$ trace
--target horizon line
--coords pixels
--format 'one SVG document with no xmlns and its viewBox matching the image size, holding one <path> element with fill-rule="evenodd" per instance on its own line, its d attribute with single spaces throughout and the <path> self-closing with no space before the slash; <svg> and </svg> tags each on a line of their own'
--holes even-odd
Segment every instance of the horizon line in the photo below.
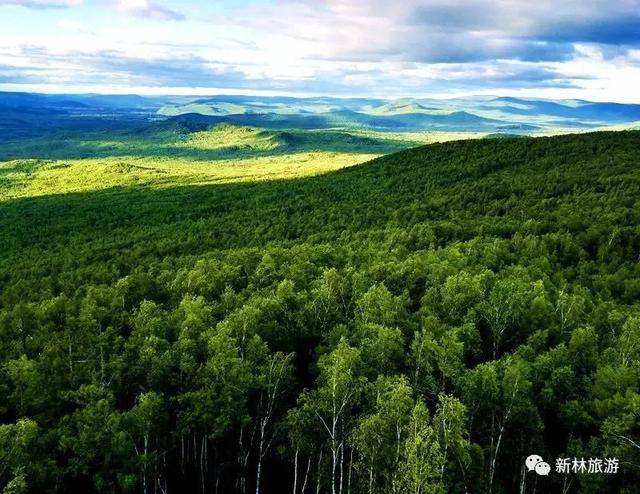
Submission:
<svg viewBox="0 0 640 494">
<path fill-rule="evenodd" d="M 424 99 L 443 100 L 485 98 L 489 99 L 512 98 L 524 100 L 545 101 L 572 101 L 590 103 L 611 103 L 631 105 L 640 104 L 640 100 L 635 101 L 625 100 L 607 100 L 578 97 L 547 97 L 522 94 L 516 95 L 517 91 L 456 92 L 444 93 L 399 94 L 392 96 L 386 96 L 358 94 L 339 94 L 307 92 L 233 88 L 181 87 L 170 88 L 166 87 L 112 87 L 106 88 L 84 87 L 61 87 L 57 88 L 29 85 L 25 85 L 7 84 L 0 84 L 0 93 L 84 96 L 136 96 L 146 98 L 168 98 L 172 97 L 189 98 L 224 96 L 249 96 L 272 98 L 283 97 L 295 99 L 323 98 L 338 99 L 355 99 L 396 101 L 404 99 L 411 99 L 415 100 Z"/>
</svg>

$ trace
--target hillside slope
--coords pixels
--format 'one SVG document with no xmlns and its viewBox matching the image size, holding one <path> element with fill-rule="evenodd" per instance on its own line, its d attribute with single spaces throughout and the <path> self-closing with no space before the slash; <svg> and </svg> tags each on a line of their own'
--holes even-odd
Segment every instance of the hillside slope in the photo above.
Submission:
<svg viewBox="0 0 640 494">
<path fill-rule="evenodd" d="M 140 225 L 163 223 L 175 216 L 182 222 L 196 219 L 202 230 L 225 228 L 228 242 L 217 241 L 201 247 L 223 248 L 290 239 L 304 240 L 309 236 L 333 239 L 331 233 L 346 228 L 354 234 L 377 228 L 405 227 L 426 221 L 481 221 L 493 224 L 502 235 L 523 225 L 551 223 L 552 232 L 566 230 L 569 219 L 562 210 L 575 206 L 580 228 L 587 226 L 590 218 L 586 211 L 602 209 L 601 196 L 630 208 L 619 194 L 606 195 L 619 185 L 629 189 L 629 200 L 636 194 L 639 132 L 631 131 L 516 140 L 463 141 L 431 145 L 390 155 L 351 170 L 312 178 L 263 184 L 249 184 L 222 186 L 128 189 L 124 191 L 116 188 L 95 194 L 74 194 L 12 201 L 2 205 L 6 226 L 19 236 L 5 235 L 3 241 L 24 237 L 23 242 L 28 245 L 35 242 L 21 232 L 52 228 L 65 230 L 68 222 L 91 225 L 107 233 L 125 218 Z M 108 213 L 83 222 L 85 211 L 102 208 Z M 41 218 L 26 218 L 22 210 L 44 210 Z M 264 225 L 248 237 L 240 232 L 255 223 Z M 458 224 L 455 228 L 469 237 L 476 232 Z M 46 234 L 48 248 L 57 239 Z M 282 219 L 281 227 L 270 230 L 264 224 L 278 225 Z M 237 229 L 238 235 L 230 237 L 229 228 Z M 74 232 L 82 236 L 84 230 L 75 228 Z M 221 208 L 226 212 L 223 216 L 216 214 Z M 289 232 L 283 236 L 284 224 Z"/>
<path fill-rule="evenodd" d="M 353 492 L 385 492 L 414 478 L 405 468 L 417 460 L 429 473 L 419 479 L 424 491 L 507 493 L 535 487 L 533 477 L 522 470 L 522 460 L 534 451 L 555 466 L 554 458 L 618 457 L 623 465 L 617 474 L 572 476 L 569 492 L 631 492 L 640 482 L 640 452 L 622 436 L 637 442 L 640 426 L 636 405 L 640 402 L 640 132 L 609 132 L 545 138 L 485 139 L 433 144 L 388 155 L 365 164 L 313 177 L 252 183 L 116 186 L 105 190 L 15 198 L 0 203 L 0 416 L 6 428 L 0 448 L 19 448 L 20 454 L 0 475 L 0 483 L 21 477 L 33 491 L 138 491 L 147 472 L 171 490 L 199 491 L 201 483 L 229 492 L 252 491 L 260 458 L 263 493 L 288 492 L 304 465 L 311 465 L 308 481 L 327 493 L 339 467 L 352 473 Z M 558 492 L 568 480 L 555 472 L 536 481 L 538 491 Z M 330 438 L 322 423 L 331 420 L 332 399 L 345 402 L 336 435 Z M 243 441 L 262 430 L 272 446 L 260 453 L 258 441 Z M 274 369 L 281 369 L 282 389 L 273 391 Z M 264 404 L 274 400 L 267 419 Z M 144 439 L 148 454 L 137 453 Z"/>
</svg>

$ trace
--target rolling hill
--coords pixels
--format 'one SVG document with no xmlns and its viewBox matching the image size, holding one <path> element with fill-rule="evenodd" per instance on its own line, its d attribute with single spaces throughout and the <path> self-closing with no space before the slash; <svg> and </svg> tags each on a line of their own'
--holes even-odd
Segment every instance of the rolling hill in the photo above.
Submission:
<svg viewBox="0 0 640 494">
<path fill-rule="evenodd" d="M 249 113 L 226 115 L 204 115 L 200 113 L 186 113 L 170 118 L 183 123 L 195 122 L 199 125 L 214 125 L 220 123 L 276 129 L 330 129 L 334 128 L 400 132 L 422 132 L 426 131 L 457 132 L 485 132 L 498 130 L 504 122 L 485 118 L 462 111 L 435 114 L 423 113 L 404 113 L 377 115 L 362 113 L 349 110 L 341 110 L 332 112 L 307 114 Z"/>
<path fill-rule="evenodd" d="M 37 194 L 55 194 L 102 189 L 114 186 L 152 184 L 157 180 L 171 186 L 180 183 L 214 183 L 296 177 L 333 170 L 363 162 L 382 155 L 427 143 L 466 138 L 479 138 L 481 134 L 431 132 L 427 134 L 379 132 L 335 129 L 317 130 L 295 129 L 279 130 L 237 126 L 223 123 L 211 125 L 211 117 L 194 114 L 126 129 L 44 134 L 39 137 L 10 140 L 0 147 L 0 199 Z"/>
<path fill-rule="evenodd" d="M 640 105 L 589 102 L 576 100 L 558 101 L 497 97 L 477 97 L 450 99 L 404 99 L 389 101 L 380 99 L 313 97 L 308 98 L 222 95 L 209 97 L 112 95 L 52 95 L 21 93 L 0 93 L 0 140 L 30 137 L 55 132 L 81 133 L 87 131 L 134 129 L 156 121 L 194 119 L 204 116 L 207 124 L 224 123 L 275 129 L 355 129 L 391 132 L 457 132 L 516 133 L 526 135 L 584 131 L 603 127 L 631 125 L 640 119 Z"/>
</svg>

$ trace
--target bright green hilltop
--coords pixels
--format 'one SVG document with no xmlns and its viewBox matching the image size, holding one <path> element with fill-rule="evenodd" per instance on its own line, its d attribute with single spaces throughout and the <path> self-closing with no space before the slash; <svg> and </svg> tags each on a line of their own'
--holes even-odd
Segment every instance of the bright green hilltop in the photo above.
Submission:
<svg viewBox="0 0 640 494">
<path fill-rule="evenodd" d="M 482 136 L 474 133 L 378 133 L 370 131 L 323 130 L 298 130 L 274 131 L 223 124 L 218 124 L 206 130 L 193 132 L 180 122 L 167 122 L 136 131 L 100 132 L 83 134 L 51 136 L 10 142 L 0 147 L 0 174 L 0 199 L 95 190 L 118 186 L 146 185 L 165 186 L 292 178 L 326 172 L 365 162 L 381 155 L 427 143 Z"/>
</svg>

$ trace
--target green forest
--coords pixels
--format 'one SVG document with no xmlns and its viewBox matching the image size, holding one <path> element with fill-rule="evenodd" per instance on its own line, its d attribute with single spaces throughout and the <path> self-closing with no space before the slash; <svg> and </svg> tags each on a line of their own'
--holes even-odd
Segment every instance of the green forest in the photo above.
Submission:
<svg viewBox="0 0 640 494">
<path fill-rule="evenodd" d="M 129 132 L 127 139 L 32 138 L 0 145 L 0 166 L 0 493 L 42 493 L 391 494 L 634 493 L 640 490 L 640 131 L 625 131 L 542 137 L 472 139 L 430 143 L 460 136 L 381 136 L 374 133 L 260 131 L 226 125 L 199 134 L 185 128 Z M 557 458 L 618 458 L 617 473 L 556 473 Z M 537 453 L 552 466 L 548 477 L 526 470 L 525 458 Z"/>
</svg>

